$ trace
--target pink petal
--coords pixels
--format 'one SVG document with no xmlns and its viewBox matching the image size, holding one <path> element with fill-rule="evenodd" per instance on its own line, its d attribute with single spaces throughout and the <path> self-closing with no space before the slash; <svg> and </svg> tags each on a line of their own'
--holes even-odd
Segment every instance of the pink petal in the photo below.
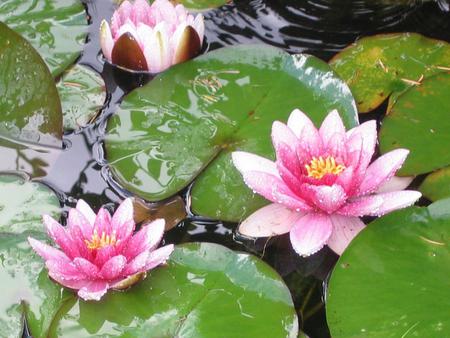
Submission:
<svg viewBox="0 0 450 338">
<path fill-rule="evenodd" d="M 232 153 L 232 161 L 235 166 L 243 175 L 247 172 L 252 171 L 256 171 L 266 173 L 275 176 L 279 176 L 275 162 L 269 160 L 260 156 L 251 153 L 240 151 L 236 151 Z"/>
<path fill-rule="evenodd" d="M 62 260 L 47 260 L 45 263 L 47 268 L 52 276 L 57 276 L 61 280 L 81 280 L 86 278 L 85 274 L 77 268 L 73 262 L 69 262 Z"/>
<path fill-rule="evenodd" d="M 82 279 L 70 280 L 62 278 L 62 276 L 58 274 L 53 274 L 50 270 L 49 272 L 49 276 L 58 283 L 64 287 L 77 290 L 81 288 L 90 282 L 90 280 L 88 279 Z"/>
<path fill-rule="evenodd" d="M 270 204 L 256 211 L 247 218 L 239 225 L 238 232 L 243 235 L 251 237 L 269 237 L 286 233 L 290 231 L 293 226 L 300 218 L 304 216 L 305 213 L 293 211 L 280 204 L 274 204 Z"/>
<path fill-rule="evenodd" d="M 327 242 L 332 232 L 333 226 L 330 217 L 327 215 L 316 213 L 309 213 L 297 221 L 290 232 L 290 240 L 295 251 L 300 255 L 305 257 L 313 254 L 320 250 Z"/>
<path fill-rule="evenodd" d="M 120 205 L 114 214 L 112 218 L 111 225 L 111 230 L 116 231 L 117 239 L 123 240 L 129 237 L 133 233 L 135 225 L 134 220 L 134 213 L 132 201 L 130 198 L 126 198 Z"/>
<path fill-rule="evenodd" d="M 404 208 L 410 206 L 416 202 L 422 195 L 420 192 L 416 191 L 405 190 L 403 191 L 392 192 L 375 195 L 382 198 L 382 205 L 376 210 L 367 215 L 376 216 L 381 216 L 395 210 Z"/>
<path fill-rule="evenodd" d="M 204 18 L 202 14 L 197 14 L 193 23 L 192 26 L 194 28 L 198 35 L 200 39 L 200 42 L 203 43 L 205 27 L 204 22 Z"/>
<path fill-rule="evenodd" d="M 100 27 L 100 43 L 103 54 L 106 59 L 111 62 L 112 58 L 111 55 L 114 44 L 114 42 L 109 25 L 105 20 L 102 20 Z"/>
<path fill-rule="evenodd" d="M 135 234 L 131 237 L 124 252 L 124 256 L 129 260 L 133 259 L 135 257 L 139 254 L 144 251 L 150 251 L 154 249 L 160 242 L 163 236 L 165 228 L 165 221 L 162 219 L 158 219 L 143 227 Z"/>
<path fill-rule="evenodd" d="M 347 138 L 349 143 L 351 143 L 353 139 L 357 140 L 362 139 L 362 146 L 359 158 L 358 168 L 357 166 L 358 171 L 365 171 L 370 162 L 374 153 L 377 139 L 376 120 L 371 120 L 364 123 L 359 126 L 352 129 L 347 132 Z"/>
<path fill-rule="evenodd" d="M 71 237 L 73 241 L 73 245 L 76 245 L 81 256 L 86 258 L 90 256 L 88 249 L 87 249 L 85 241 L 87 240 L 91 240 L 93 231 L 91 223 L 76 209 L 69 209 L 69 215 L 67 225 L 67 230 Z"/>
<path fill-rule="evenodd" d="M 300 177 L 302 173 L 300 169 L 300 165 L 299 160 L 297 156 L 297 145 L 299 141 L 289 128 L 281 122 L 275 121 L 272 126 L 272 142 L 274 146 L 276 154 L 277 160 L 282 163 L 284 167 L 290 171 L 295 177 Z"/>
<path fill-rule="evenodd" d="M 53 240 L 62 250 L 65 254 L 72 258 L 79 256 L 79 251 L 77 247 L 73 242 L 72 238 L 70 236 L 66 231 L 67 230 L 51 217 L 47 215 L 43 215 L 43 221 L 47 229 L 48 234 Z"/>
<path fill-rule="evenodd" d="M 85 300 L 86 301 L 90 300 L 94 300 L 99 301 L 102 297 L 102 296 L 106 294 L 107 291 L 109 286 L 107 282 L 98 280 L 96 281 L 92 281 L 90 282 L 86 285 L 81 288 L 78 292 L 78 296 Z"/>
<path fill-rule="evenodd" d="M 133 9 L 131 13 L 131 20 L 136 24 L 134 25 L 138 25 L 138 23 L 144 23 L 147 25 L 154 25 L 154 22 L 152 14 L 151 8 L 147 0 L 135 0 L 133 5 Z"/>
<path fill-rule="evenodd" d="M 312 208 L 302 199 L 294 194 L 280 178 L 265 173 L 257 172 L 247 172 L 243 177 L 246 184 L 248 186 L 255 192 L 261 195 L 272 202 L 282 204 L 291 209 L 299 211 L 307 211 Z"/>
<path fill-rule="evenodd" d="M 146 272 L 147 271 L 154 268 L 159 265 L 164 264 L 168 260 L 174 249 L 174 245 L 170 244 L 151 252 L 147 259 L 147 260 L 145 267 Z"/>
<path fill-rule="evenodd" d="M 145 271 L 145 266 L 147 262 L 148 256 L 149 258 L 150 252 L 148 251 L 144 251 L 138 255 L 126 265 L 122 273 L 124 276 L 131 275 L 136 273 Z"/>
<path fill-rule="evenodd" d="M 370 165 L 367 169 L 363 180 L 362 181 L 358 190 L 358 194 L 363 195 L 376 191 L 384 182 L 388 181 L 403 164 L 407 157 L 409 153 L 409 151 L 405 149 L 396 149 L 380 157 Z"/>
<path fill-rule="evenodd" d="M 341 209 L 337 211 L 338 214 L 346 216 L 362 217 L 362 216 L 371 214 L 379 209 L 383 202 L 383 199 L 378 195 L 371 195 L 369 196 L 365 196 L 357 198 L 347 202 Z"/>
<path fill-rule="evenodd" d="M 414 179 L 416 177 L 412 176 L 402 177 L 394 176 L 386 182 L 381 185 L 377 190 L 376 192 L 379 193 L 384 193 L 403 190 L 407 188 L 411 183 Z"/>
<path fill-rule="evenodd" d="M 94 264 L 98 266 L 102 266 L 111 258 L 117 255 L 117 252 L 116 247 L 112 246 L 106 246 L 104 247 L 96 250 L 95 258 L 94 260 Z"/>
<path fill-rule="evenodd" d="M 339 255 L 342 255 L 343 252 L 356 235 L 366 226 L 358 217 L 350 217 L 342 216 L 335 214 L 330 216 L 333 224 L 333 232 L 328 240 L 327 245 L 335 252 Z"/>
<path fill-rule="evenodd" d="M 169 37 L 167 29 L 165 22 L 161 22 L 154 27 L 153 33 L 150 37 L 148 43 L 145 47 L 144 51 L 144 55 L 146 59 L 149 70 L 152 73 L 158 73 L 163 71 L 171 66 L 172 58 L 172 53 L 170 48 L 170 44 Z"/>
<path fill-rule="evenodd" d="M 133 8 L 132 4 L 127 0 L 125 1 L 124 1 L 114 13 L 111 20 L 111 31 L 113 36 L 115 40 L 117 40 L 120 27 L 131 17 L 131 13 Z"/>
<path fill-rule="evenodd" d="M 78 257 L 73 260 L 73 262 L 78 269 L 80 271 L 89 279 L 94 279 L 98 278 L 98 275 L 99 271 L 98 267 L 89 261 L 81 257 Z"/>
<path fill-rule="evenodd" d="M 302 187 L 305 195 L 302 195 L 309 201 L 322 211 L 326 213 L 332 213 L 342 206 L 346 202 L 347 196 L 343 188 L 339 185 L 335 184 L 331 186 L 324 185 L 316 186 L 317 185 L 304 184 Z"/>
<path fill-rule="evenodd" d="M 152 5 L 152 10 L 154 10 L 157 23 L 164 21 L 165 22 L 172 25 L 176 25 L 178 20 L 177 15 L 175 8 L 171 2 L 167 0 L 155 0 Z"/>
<path fill-rule="evenodd" d="M 112 235 L 111 226 L 111 216 L 107 210 L 103 208 L 101 208 L 98 213 L 96 217 L 94 225 L 94 229 L 96 229 L 99 236 L 101 236 L 103 232 L 106 234 Z"/>
<path fill-rule="evenodd" d="M 332 110 L 327 116 L 322 123 L 321 128 L 320 126 L 319 133 L 321 137 L 324 147 L 328 147 L 328 145 L 333 136 L 336 134 L 344 136 L 346 131 L 344 125 L 340 116 L 337 110 Z"/>
<path fill-rule="evenodd" d="M 80 199 L 77 203 L 76 208 L 88 221 L 93 227 L 93 225 L 95 221 L 96 215 L 94 211 L 91 208 L 84 200 Z"/>
<path fill-rule="evenodd" d="M 127 262 L 127 259 L 122 255 L 117 255 L 108 260 L 103 266 L 100 271 L 100 275 L 103 279 L 108 280 L 112 280 L 117 278 L 120 277 L 121 273 L 123 270 Z"/>
<path fill-rule="evenodd" d="M 292 174 L 292 172 L 285 168 L 282 163 L 278 162 L 277 163 L 277 167 L 279 174 L 284 182 L 292 192 L 298 196 L 301 196 L 301 187 L 302 183 L 305 178 L 304 176 L 297 176 L 297 177 Z"/>
<path fill-rule="evenodd" d="M 70 263 L 70 259 L 66 256 L 66 254 L 59 250 L 55 248 L 41 242 L 31 237 L 28 237 L 28 242 L 35 252 L 45 260 L 62 260 L 66 262 Z"/>
<path fill-rule="evenodd" d="M 322 141 L 319 132 L 307 115 L 306 115 L 298 109 L 295 109 L 289 117 L 287 124 L 299 141 L 299 148 L 298 153 L 306 152 L 310 157 L 315 156 L 319 156 L 322 151 Z"/>
<path fill-rule="evenodd" d="M 336 184 L 340 185 L 344 190 L 347 196 L 352 196 L 355 191 L 358 187 L 359 186 L 355 186 L 354 177 L 354 172 L 352 167 L 347 167 L 344 171 L 337 176 L 335 183 Z"/>
</svg>

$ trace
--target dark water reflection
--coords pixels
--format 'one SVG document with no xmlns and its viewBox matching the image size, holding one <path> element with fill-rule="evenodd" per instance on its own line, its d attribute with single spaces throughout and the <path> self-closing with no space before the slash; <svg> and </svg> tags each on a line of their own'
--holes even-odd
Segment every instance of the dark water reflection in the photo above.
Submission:
<svg viewBox="0 0 450 338">
<path fill-rule="evenodd" d="M 404 0 L 306 0 L 254 0 L 250 1 L 239 1 L 205 13 L 207 42 L 210 50 L 229 45 L 255 43 L 264 43 L 279 47 L 291 53 L 306 52 L 327 60 L 340 50 L 360 37 L 377 33 L 412 31 L 431 37 L 450 41 L 450 24 L 449 5 L 447 0 L 432 1 Z M 114 11 L 113 1 L 84 0 L 91 20 L 90 34 L 82 56 L 79 62 L 92 68 L 103 75 L 108 91 L 108 99 L 97 122 L 79 132 L 65 133 L 64 138 L 65 149 L 56 159 L 43 156 L 41 160 L 46 163 L 37 176 L 44 176 L 41 180 L 56 190 L 65 208 L 72 207 L 78 198 L 83 198 L 96 208 L 103 204 L 116 203 L 129 194 L 114 183 L 105 164 L 102 141 L 107 120 L 115 111 L 125 92 L 131 89 L 122 87 L 108 65 L 104 65 L 100 56 L 98 29 L 102 18 L 109 19 Z M 207 241 L 219 243 L 234 249 L 248 251 L 261 257 L 278 270 L 285 279 L 292 292 L 300 317 L 305 316 L 304 330 L 312 337 L 329 337 L 324 316 L 321 281 L 326 278 L 337 257 L 327 249 L 309 259 L 303 259 L 293 254 L 287 236 L 269 240 L 259 240 L 255 242 L 235 237 L 233 233 L 234 225 L 205 220 L 190 215 L 190 219 L 168 233 L 166 237 L 167 242 Z M 12 170 L 21 153 L 17 151 L 17 159 L 12 151 L 0 147 L 0 170 Z M 20 167 L 31 173 L 37 170 L 32 163 L 40 163 L 33 152 L 33 160 Z"/>
</svg>

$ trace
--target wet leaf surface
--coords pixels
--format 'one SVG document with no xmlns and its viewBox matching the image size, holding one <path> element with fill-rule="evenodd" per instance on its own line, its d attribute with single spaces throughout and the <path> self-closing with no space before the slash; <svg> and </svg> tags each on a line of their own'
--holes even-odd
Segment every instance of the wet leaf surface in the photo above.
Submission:
<svg viewBox="0 0 450 338">
<path fill-rule="evenodd" d="M 206 10 L 216 8 L 229 3 L 232 3 L 232 0 L 172 0 L 173 3 L 178 4 L 183 4 L 187 9 L 194 10 Z"/>
<path fill-rule="evenodd" d="M 1 76 L 0 83 L 0 137 L 43 145 L 60 147 L 62 134 L 62 117 L 59 97 L 52 77 L 40 56 L 28 42 L 15 32 L 0 22 L 0 72 Z"/>
<path fill-rule="evenodd" d="M 373 222 L 357 236 L 338 261 L 329 283 L 327 302 L 327 318 L 332 337 L 444 337 L 450 330 L 450 286 L 448 277 L 450 273 L 450 200 L 442 200 L 425 208 L 413 207 L 392 213 Z"/>
<path fill-rule="evenodd" d="M 57 317 L 50 337 L 147 337 L 183 337 L 187 338 L 242 337 L 268 337 L 275 338 L 296 337 L 298 332 L 297 319 L 289 291 L 278 274 L 267 265 L 253 256 L 242 253 L 236 253 L 220 245 L 208 243 L 190 243 L 178 246 L 166 267 L 160 267 L 152 271 L 144 281 L 124 292 L 112 292 L 99 302 L 86 302 L 79 300 L 74 304 L 69 304 Z"/>
<path fill-rule="evenodd" d="M 55 77 L 60 74 L 77 59 L 83 49 L 84 43 L 87 33 L 87 16 L 83 4 L 78 0 L 2 0 L 0 4 L 0 20 L 19 33 L 29 41 L 38 51 Z"/>
<path fill-rule="evenodd" d="M 84 66 L 76 65 L 66 71 L 62 76 L 57 85 L 58 90 L 61 101 L 63 114 L 63 121 L 64 129 L 69 130 L 75 130 L 85 126 L 93 120 L 98 114 L 106 99 L 105 85 L 101 76 L 97 73 Z"/>
<path fill-rule="evenodd" d="M 309 113 L 315 123 L 319 124 L 330 110 L 338 108 L 348 128 L 358 123 L 354 102 L 348 87 L 333 73 L 327 64 L 312 56 L 302 55 L 293 56 L 273 47 L 255 45 L 223 48 L 171 68 L 143 87 L 134 91 L 125 97 L 116 115 L 111 118 L 107 126 L 106 151 L 112 172 L 119 184 L 146 200 L 155 201 L 164 199 L 177 193 L 197 177 L 192 190 L 192 208 L 195 213 L 217 219 L 237 221 L 268 202 L 253 194 L 245 185 L 240 175 L 231 163 L 231 151 L 244 150 L 273 158 L 274 154 L 270 139 L 270 129 L 274 120 L 286 121 L 288 116 L 295 107 Z"/>
<path fill-rule="evenodd" d="M 436 201 L 442 199 L 450 197 L 450 167 L 445 167 L 434 172 L 428 175 L 422 183 L 419 188 L 419 189 L 425 197 L 432 201 Z"/>
<path fill-rule="evenodd" d="M 20 176 L 9 174 L 0 174 L 0 232 L 19 233 L 32 230 L 37 231 L 44 231 L 44 227 L 42 223 L 42 215 L 47 214 L 58 219 L 60 214 L 60 204 L 58 199 L 54 192 L 46 186 L 40 183 L 29 181 Z"/>
<path fill-rule="evenodd" d="M 450 70 L 450 46 L 447 42 L 430 39 L 415 33 L 396 33 L 392 34 L 385 34 L 362 38 L 336 55 L 330 62 L 334 70 L 346 81 L 353 93 L 360 113 L 368 112 L 376 108 L 387 98 L 392 94 L 395 96 L 426 78 L 436 73 Z"/>
<path fill-rule="evenodd" d="M 383 120 L 379 135 L 380 149 L 382 153 L 398 148 L 410 149 L 410 153 L 404 165 L 400 171 L 400 175 L 415 175 L 430 172 L 436 169 L 444 167 L 450 164 L 450 121 L 449 117 L 450 97 L 450 74 L 442 73 L 426 79 L 419 85 L 411 88 L 398 97 L 395 103 L 388 112 L 387 116 Z"/>
</svg>

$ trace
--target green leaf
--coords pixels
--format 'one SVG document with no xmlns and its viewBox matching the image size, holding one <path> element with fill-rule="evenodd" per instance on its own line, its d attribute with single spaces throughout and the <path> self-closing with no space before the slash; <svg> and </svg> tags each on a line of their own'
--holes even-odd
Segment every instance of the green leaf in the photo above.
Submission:
<svg viewBox="0 0 450 338">
<path fill-rule="evenodd" d="M 438 74 L 423 81 L 421 85 L 412 87 L 400 96 L 388 112 L 383 121 L 379 136 L 381 153 L 385 153 L 393 149 L 400 148 L 410 149 L 410 153 L 403 167 L 399 172 L 402 175 L 415 175 L 430 172 L 436 169 L 444 167 L 450 164 L 450 121 L 449 117 L 450 95 L 450 74 Z"/>
<path fill-rule="evenodd" d="M 0 136 L 21 141 L 37 143 L 42 145 L 61 146 L 62 128 L 61 106 L 56 88 L 52 77 L 40 56 L 28 42 L 19 35 L 0 22 L 0 72 L 2 79 L 0 83 Z"/>
<path fill-rule="evenodd" d="M 58 90 L 62 105 L 64 130 L 75 130 L 86 125 L 96 117 L 106 98 L 105 85 L 101 76 L 97 73 L 84 66 L 76 65 L 65 71 L 57 85 Z"/>
<path fill-rule="evenodd" d="M 359 112 L 364 113 L 373 110 L 392 94 L 399 94 L 413 85 L 413 81 L 419 81 L 422 76 L 426 78 L 436 73 L 449 70 L 450 64 L 450 44 L 442 41 L 427 38 L 416 33 L 397 33 L 393 34 L 384 34 L 363 38 L 336 55 L 330 62 L 334 70 L 346 81 L 353 93 L 358 106 Z"/>
<path fill-rule="evenodd" d="M 58 219 L 60 214 L 60 206 L 59 201 L 55 193 L 46 186 L 36 182 L 29 181 L 20 176 L 7 174 L 0 174 L 0 232 L 19 233 L 32 230 L 43 231 L 44 229 L 42 222 L 42 215 L 47 214 Z"/>
<path fill-rule="evenodd" d="M 337 108 L 348 127 L 357 125 L 357 115 L 354 101 L 348 88 L 331 70 L 327 64 L 314 57 L 305 55 L 290 55 L 278 49 L 264 45 L 252 46 L 247 45 L 220 49 L 174 67 L 154 79 L 147 85 L 134 91 L 125 97 L 117 114 L 110 119 L 105 140 L 107 155 L 113 175 L 122 186 L 145 199 L 152 201 L 164 199 L 180 191 L 198 176 L 192 190 L 192 206 L 195 213 L 225 220 L 237 221 L 267 203 L 264 199 L 253 194 L 245 185 L 240 175 L 231 163 L 231 152 L 237 150 L 250 151 L 266 157 L 274 158 L 274 153 L 270 139 L 271 127 L 274 120 L 286 121 L 293 109 L 300 108 L 319 124 L 331 109 Z"/>
<path fill-rule="evenodd" d="M 78 58 L 82 50 L 87 33 L 87 16 L 83 4 L 78 0 L 2 0 L 0 4 L 0 20 L 19 33 L 23 36 L 39 51 L 52 73 L 55 77 L 62 73 L 70 65 Z"/>
<path fill-rule="evenodd" d="M 54 316 L 64 301 L 71 297 L 69 293 L 62 292 L 62 288 L 50 280 L 41 258 L 35 254 L 29 245 L 26 236 L 8 233 L 0 233 L 0 255 L 2 263 L 0 267 L 0 278 L 2 285 L 2 296 L 0 302 L 0 338 L 22 337 L 23 325 L 23 314 L 25 313 L 29 327 L 33 337 L 46 337 L 46 333 Z"/>
<path fill-rule="evenodd" d="M 216 8 L 226 4 L 232 2 L 232 0 L 176 0 L 173 2 L 184 5 L 187 9 L 200 11 L 201 10 L 206 10 Z"/>
<path fill-rule="evenodd" d="M 418 337 L 437 338 L 450 336 L 450 278 L 450 200 L 444 200 L 424 208 L 413 207 L 392 213 L 373 222 L 357 236 L 343 254 L 337 263 L 330 280 L 327 301 L 327 320 L 333 337 Z"/>
<path fill-rule="evenodd" d="M 146 279 L 125 292 L 110 292 L 100 302 L 86 302 L 79 300 L 65 313 L 61 312 L 55 320 L 56 326 L 49 336 L 72 337 L 159 337 L 209 338 L 220 337 L 268 337 L 275 338 L 296 337 L 298 332 L 297 318 L 289 291 L 278 274 L 267 265 L 255 257 L 244 253 L 236 253 L 220 245 L 208 243 L 189 243 L 177 247 L 170 259 L 167 267 L 161 267 L 151 271 Z"/>
<path fill-rule="evenodd" d="M 425 197 L 432 201 L 436 201 L 442 199 L 450 197 L 450 167 L 446 167 L 432 173 L 427 176 L 420 186 L 419 189 Z"/>
</svg>

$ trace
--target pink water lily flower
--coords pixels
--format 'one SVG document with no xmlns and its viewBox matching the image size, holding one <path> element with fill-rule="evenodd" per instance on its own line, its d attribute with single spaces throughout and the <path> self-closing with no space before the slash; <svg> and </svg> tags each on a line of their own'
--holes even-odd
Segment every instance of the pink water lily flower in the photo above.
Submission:
<svg viewBox="0 0 450 338">
<path fill-rule="evenodd" d="M 411 180 L 395 180 L 394 184 L 387 183 L 402 165 L 409 152 L 404 149 L 398 149 L 385 154 L 370 164 L 377 141 L 376 121 L 369 121 L 347 131 L 337 111 L 332 111 L 323 122 L 319 131 L 305 114 L 298 110 L 293 110 L 286 125 L 277 121 L 272 124 L 272 140 L 276 154 L 275 162 L 250 153 L 237 151 L 232 154 L 233 162 L 242 175 L 246 184 L 255 192 L 274 203 L 255 212 L 240 225 L 239 232 L 245 235 L 255 237 L 264 237 L 289 233 L 292 246 L 300 256 L 310 256 L 326 245 L 340 255 L 348 244 L 365 225 L 359 218 L 365 215 L 380 216 L 397 209 L 411 205 L 421 196 L 420 192 L 401 190 L 407 186 L 399 187 L 404 183 L 408 184 Z"/>
<path fill-rule="evenodd" d="M 65 287 L 78 290 L 78 296 L 86 300 L 99 300 L 111 288 L 122 289 L 131 285 L 145 277 L 145 272 L 161 264 L 165 263 L 174 249 L 173 245 L 169 245 L 156 249 L 163 236 L 165 222 L 161 219 L 144 226 L 134 234 L 135 224 L 133 217 L 133 205 L 131 199 L 126 199 L 119 207 L 112 217 L 106 209 L 100 209 L 97 216 L 83 200 L 78 201 L 76 208 L 70 209 L 66 228 L 61 225 L 49 216 L 44 215 L 43 220 L 49 235 L 60 249 L 55 248 L 30 237 L 28 239 L 31 246 L 44 260 L 51 278 Z"/>
<path fill-rule="evenodd" d="M 200 51 L 203 43 L 204 33 L 204 19 L 202 14 L 193 15 L 189 14 L 183 5 L 179 4 L 175 6 L 168 0 L 156 0 L 150 5 L 147 0 L 136 0 L 132 3 L 125 0 L 115 12 L 111 20 L 111 26 L 103 19 L 100 29 L 100 40 L 102 51 L 106 59 L 116 65 L 129 69 L 139 71 L 148 71 L 152 73 L 158 73 L 175 64 L 183 62 L 197 55 Z"/>
</svg>

